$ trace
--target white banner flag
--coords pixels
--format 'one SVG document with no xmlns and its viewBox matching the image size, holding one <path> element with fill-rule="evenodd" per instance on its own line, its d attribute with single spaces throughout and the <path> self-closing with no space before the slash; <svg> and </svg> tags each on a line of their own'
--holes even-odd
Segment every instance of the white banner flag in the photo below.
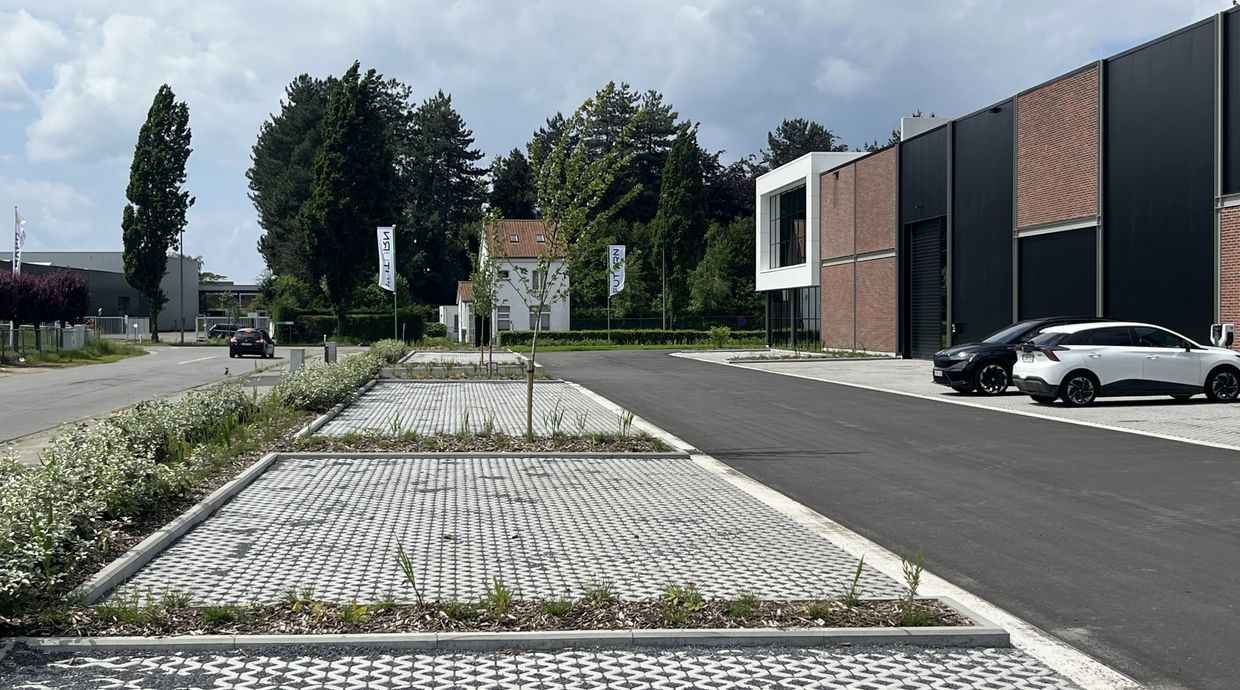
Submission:
<svg viewBox="0 0 1240 690">
<path fill-rule="evenodd" d="M 15 205 L 15 220 L 14 249 L 12 259 L 12 272 L 18 275 L 21 271 L 21 255 L 26 235 L 24 229 L 25 221 L 18 212 Z"/>
<path fill-rule="evenodd" d="M 626 249 L 625 245 L 609 245 L 609 265 L 610 269 L 609 292 L 609 297 L 622 292 L 625 286 L 625 261 Z"/>
<path fill-rule="evenodd" d="M 377 227 L 377 234 L 379 265 L 378 285 L 382 288 L 395 293 L 394 274 L 394 227 Z"/>
</svg>

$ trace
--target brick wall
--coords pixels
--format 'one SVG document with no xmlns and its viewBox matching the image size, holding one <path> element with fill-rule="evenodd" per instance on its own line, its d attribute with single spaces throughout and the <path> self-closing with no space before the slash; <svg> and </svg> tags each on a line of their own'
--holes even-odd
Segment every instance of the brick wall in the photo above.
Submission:
<svg viewBox="0 0 1240 690">
<path fill-rule="evenodd" d="M 836 171 L 825 173 L 820 178 L 821 259 L 829 259 L 854 254 L 854 193 L 855 171 L 853 165 L 848 165 Z"/>
<path fill-rule="evenodd" d="M 822 267 L 821 272 L 821 331 L 824 346 L 828 348 L 854 348 L 854 309 L 853 264 L 846 264 Z"/>
<path fill-rule="evenodd" d="M 894 147 L 859 161 L 855 164 L 856 170 L 856 253 L 863 253 L 893 249 L 896 241 L 897 169 L 897 153 Z"/>
<path fill-rule="evenodd" d="M 1097 215 L 1099 150 L 1099 69 L 1094 66 L 1020 96 L 1017 113 L 1017 226 L 1021 228 L 1068 221 Z"/>
<path fill-rule="evenodd" d="M 1232 323 L 1240 325 L 1240 206 L 1221 209 L 1220 228 L 1220 315 L 1222 323 Z M 1233 343 L 1233 348 L 1240 351 L 1240 340 Z"/>
<path fill-rule="evenodd" d="M 856 297 L 856 332 L 857 348 L 864 348 L 869 351 L 894 352 L 896 348 L 897 301 L 896 296 L 896 259 L 892 257 L 859 262 L 856 265 L 857 292 Z"/>
</svg>

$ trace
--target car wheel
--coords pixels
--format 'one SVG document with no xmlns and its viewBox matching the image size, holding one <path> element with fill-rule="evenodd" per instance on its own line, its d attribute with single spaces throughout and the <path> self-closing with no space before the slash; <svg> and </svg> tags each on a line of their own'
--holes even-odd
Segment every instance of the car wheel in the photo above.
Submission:
<svg viewBox="0 0 1240 690">
<path fill-rule="evenodd" d="M 1061 382 L 1062 393 L 1061 398 L 1065 404 L 1075 407 L 1084 407 L 1094 402 L 1097 396 L 1099 385 L 1096 379 L 1091 373 L 1081 371 L 1072 373 Z"/>
<path fill-rule="evenodd" d="M 1010 377 L 1006 368 L 1000 362 L 984 362 L 977 370 L 974 377 L 974 390 L 980 394 L 990 396 L 997 395 L 1006 391 L 1010 382 Z"/>
<path fill-rule="evenodd" d="M 1033 395 L 1029 396 L 1037 403 L 1048 404 L 1052 404 L 1055 400 L 1054 396 Z"/>
<path fill-rule="evenodd" d="M 1235 402 L 1240 395 L 1240 376 L 1235 369 L 1228 367 L 1221 367 L 1211 373 L 1206 382 L 1205 389 L 1206 396 L 1213 402 Z"/>
</svg>

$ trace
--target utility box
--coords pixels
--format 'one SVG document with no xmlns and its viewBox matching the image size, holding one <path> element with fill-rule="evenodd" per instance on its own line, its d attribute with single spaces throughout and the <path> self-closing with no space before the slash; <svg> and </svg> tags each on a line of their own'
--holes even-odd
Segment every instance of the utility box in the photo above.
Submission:
<svg viewBox="0 0 1240 690">
<path fill-rule="evenodd" d="M 1211 342 L 1215 347 L 1231 348 L 1235 340 L 1235 324 L 1212 324 L 1211 329 Z"/>
<path fill-rule="evenodd" d="M 288 348 L 289 356 L 289 373 L 293 374 L 299 371 L 304 366 L 305 358 L 305 348 Z"/>
<path fill-rule="evenodd" d="M 324 342 L 324 359 L 325 363 L 336 363 L 337 359 L 337 342 Z"/>
</svg>

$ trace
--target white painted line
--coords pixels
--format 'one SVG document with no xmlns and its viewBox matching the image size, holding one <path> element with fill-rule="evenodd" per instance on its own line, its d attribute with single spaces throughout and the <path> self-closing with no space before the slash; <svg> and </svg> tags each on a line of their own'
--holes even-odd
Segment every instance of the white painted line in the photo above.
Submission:
<svg viewBox="0 0 1240 690">
<path fill-rule="evenodd" d="M 213 355 L 211 356 L 203 357 L 195 359 L 179 362 L 176 364 L 180 365 L 202 361 L 219 357 L 219 355 Z"/>
<path fill-rule="evenodd" d="M 1000 608 L 925 570 L 922 576 L 921 595 L 954 599 L 1009 632 L 1012 646 L 1030 655 L 1087 690 L 1138 690 L 1142 687 L 1137 682 Z M 635 424 L 670 445 L 690 453 L 694 462 L 818 534 L 856 558 L 864 557 L 867 565 L 899 582 L 903 581 L 902 562 L 897 555 L 798 502 L 735 470 L 710 456 L 700 452 L 684 441 L 644 420 L 636 419 Z M 606 398 L 575 383 L 569 382 L 599 403 L 619 414 L 623 409 Z"/>
<path fill-rule="evenodd" d="M 713 364 L 719 364 L 762 373 L 768 373 L 825 383 L 915 398 L 997 412 L 1017 415 L 1070 424 L 1150 437 L 1202 446 L 1234 451 L 1240 450 L 1238 446 L 1183 437 L 1129 428 L 1107 424 L 1048 415 L 1036 412 L 996 407 L 970 401 L 896 390 L 863 384 L 823 378 L 805 374 L 746 366 L 746 363 L 717 362 L 673 353 L 672 356 Z"/>
</svg>

